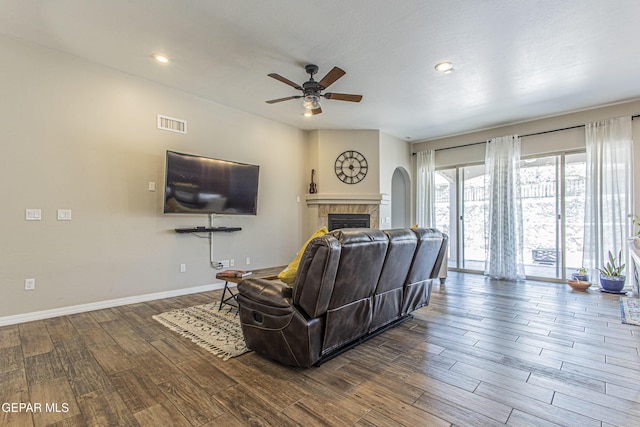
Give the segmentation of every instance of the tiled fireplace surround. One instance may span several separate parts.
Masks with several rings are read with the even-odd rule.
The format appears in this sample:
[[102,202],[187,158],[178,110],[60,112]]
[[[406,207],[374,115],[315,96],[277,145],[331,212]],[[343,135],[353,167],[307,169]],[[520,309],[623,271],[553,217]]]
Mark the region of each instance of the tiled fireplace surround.
[[328,226],[328,218],[329,214],[368,214],[370,217],[370,227],[377,229],[379,228],[380,216],[379,212],[380,210],[378,205],[366,204],[322,204],[318,206],[318,227]]
[[368,214],[370,218],[370,228],[379,229],[380,223],[380,205],[389,203],[388,196],[380,194],[315,194],[306,196],[308,207],[317,207],[317,227],[328,226],[329,222],[329,214]]

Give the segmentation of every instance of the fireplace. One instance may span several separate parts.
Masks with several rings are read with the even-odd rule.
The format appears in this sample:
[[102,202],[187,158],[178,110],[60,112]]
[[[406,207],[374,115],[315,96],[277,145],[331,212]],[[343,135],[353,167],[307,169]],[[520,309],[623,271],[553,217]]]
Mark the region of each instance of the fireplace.
[[342,228],[370,228],[370,214],[353,214],[345,213],[331,214],[331,212],[328,216],[328,227],[329,231]]
[[[380,205],[388,205],[388,198],[381,194],[380,195],[354,194],[350,195],[344,194],[312,194],[307,196],[307,205],[310,209],[310,213],[317,217],[316,228],[325,226],[330,230],[329,215],[357,215],[366,216],[368,220],[366,224],[362,222],[355,225],[353,223],[346,225],[347,228],[360,227],[378,229],[380,222]],[[339,227],[334,226],[334,229]]]

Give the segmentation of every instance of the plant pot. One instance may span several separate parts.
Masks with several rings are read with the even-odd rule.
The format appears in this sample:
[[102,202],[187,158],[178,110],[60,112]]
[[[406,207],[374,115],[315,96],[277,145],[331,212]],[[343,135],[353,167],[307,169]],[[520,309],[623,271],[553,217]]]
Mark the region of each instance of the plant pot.
[[620,292],[624,287],[626,279],[626,276],[622,275],[623,276],[609,276],[601,275],[600,280],[601,287],[606,291],[611,292]]
[[589,276],[590,275],[586,274],[573,273],[571,276],[573,280],[575,280],[587,282],[589,281]]
[[567,282],[572,289],[575,290],[586,291],[591,285],[591,283],[586,281],[576,280],[568,280]]

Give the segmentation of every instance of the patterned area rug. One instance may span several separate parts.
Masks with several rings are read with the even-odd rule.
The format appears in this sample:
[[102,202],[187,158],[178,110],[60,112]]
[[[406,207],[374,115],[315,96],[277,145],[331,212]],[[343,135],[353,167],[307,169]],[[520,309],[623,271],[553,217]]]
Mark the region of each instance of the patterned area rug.
[[628,324],[636,325],[640,326],[640,299],[636,298],[628,298],[620,297],[620,306],[622,322]]
[[241,355],[249,351],[245,344],[237,311],[225,309],[218,311],[219,302],[174,310],[153,316],[153,318],[170,329],[189,339],[201,347],[216,355],[224,360]]

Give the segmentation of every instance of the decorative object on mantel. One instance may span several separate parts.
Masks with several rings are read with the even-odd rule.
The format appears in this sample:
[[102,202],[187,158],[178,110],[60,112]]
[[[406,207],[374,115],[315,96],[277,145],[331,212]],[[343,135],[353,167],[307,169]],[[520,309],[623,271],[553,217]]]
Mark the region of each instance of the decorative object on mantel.
[[239,317],[236,310],[218,310],[218,303],[208,304],[178,309],[153,316],[154,319],[170,329],[189,339],[194,343],[226,361],[230,358],[239,356],[251,350],[246,347],[241,327]]
[[347,184],[356,184],[364,179],[368,171],[368,164],[366,158],[360,152],[353,150],[347,150],[338,156],[335,162],[335,172],[338,179]]
[[622,274],[626,265],[622,263],[622,254],[620,250],[616,259],[610,250],[608,254],[609,259],[604,268],[600,269],[601,275],[600,277],[601,291],[611,293],[626,293],[622,291],[627,277]]
[[622,323],[640,326],[640,300],[637,298],[630,298],[620,297],[620,301],[621,319]]
[[575,290],[586,291],[591,285],[591,283],[587,281],[579,280],[574,280],[576,279],[572,280],[568,280],[567,282],[572,289]]
[[311,181],[309,190],[309,194],[316,194],[317,192],[317,186],[314,182],[315,169],[312,169],[311,172]]

